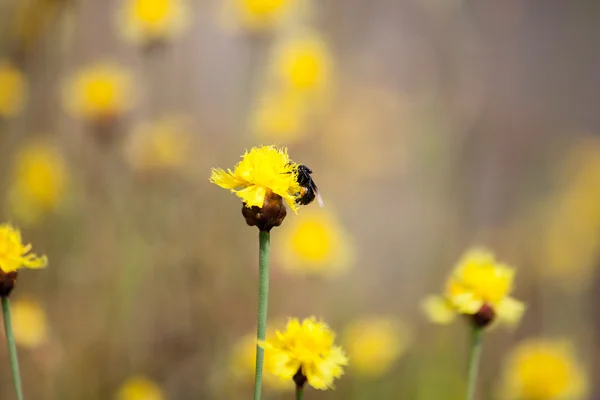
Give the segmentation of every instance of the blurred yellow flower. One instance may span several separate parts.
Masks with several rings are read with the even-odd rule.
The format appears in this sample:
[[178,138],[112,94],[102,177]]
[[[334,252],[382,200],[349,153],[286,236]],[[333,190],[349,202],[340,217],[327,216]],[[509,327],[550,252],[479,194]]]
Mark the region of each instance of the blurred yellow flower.
[[185,118],[177,116],[167,116],[156,120],[139,124],[133,131],[130,136],[125,151],[125,155],[130,165],[137,170],[150,170],[173,169],[184,166],[189,159],[191,141],[192,137],[187,129],[187,122]]
[[254,132],[260,140],[269,141],[276,141],[289,143],[297,140],[305,133],[307,114],[307,108],[305,103],[302,98],[289,91],[275,91],[266,93],[256,109],[253,119]]
[[117,400],[163,400],[165,397],[160,387],[156,383],[141,375],[137,375],[129,378],[123,383],[118,392],[117,396]]
[[45,343],[48,338],[48,328],[46,314],[39,303],[33,300],[16,300],[11,304],[13,329],[16,343],[21,346],[28,348],[35,348]]
[[330,82],[332,65],[330,52],[326,43],[319,37],[315,34],[307,34],[299,36],[287,38],[282,41],[275,51],[272,68],[276,77],[277,77],[284,88],[302,93],[308,93],[319,92],[326,88]]
[[344,228],[329,209],[314,209],[308,209],[284,227],[282,233],[282,249],[277,254],[283,268],[296,272],[307,274],[317,274],[328,275],[338,273],[346,269],[353,263],[355,256],[351,241]]
[[[253,381],[256,364],[256,354],[257,342],[256,333],[243,336],[235,345],[232,350],[230,370],[235,378],[241,381]],[[270,373],[274,359],[271,354],[271,351],[267,349],[264,354],[265,354],[264,362],[265,368],[263,375],[263,382],[266,387],[276,390],[284,390],[293,388],[292,382],[284,380]],[[268,331],[267,338],[275,333]]]
[[13,164],[8,203],[11,212],[17,219],[26,224],[33,224],[43,215],[56,209],[63,197],[68,179],[68,172],[66,164],[60,152],[54,146],[42,141],[34,141],[23,146],[17,154]]
[[82,69],[73,76],[68,79],[63,88],[63,103],[66,110],[75,117],[98,122],[110,121],[120,116],[129,110],[133,106],[135,98],[135,88],[134,77],[130,71],[116,64],[100,63]]
[[23,245],[20,231],[9,224],[0,224],[0,270],[5,273],[13,272],[23,267],[35,269],[47,267],[47,256],[38,257],[37,255],[29,253],[32,247],[31,244]]
[[534,339],[521,342],[510,354],[504,367],[504,384],[502,389],[503,399],[512,400],[576,400],[584,398],[587,391],[587,384],[585,374],[576,359],[572,347],[568,342],[539,339]]
[[312,317],[301,322],[295,318],[289,320],[285,331],[276,331],[276,336],[268,338],[260,345],[272,353],[273,361],[269,366],[269,371],[283,379],[291,382],[293,377],[299,372],[307,378],[307,382],[316,389],[325,390],[333,387],[334,379],[341,377],[343,373],[343,366],[348,365],[348,360],[342,349],[334,345],[335,335],[325,323]]
[[448,323],[452,321],[456,313],[461,314],[475,316],[484,311],[484,306],[490,308],[492,313],[491,318],[497,317],[499,321],[509,324],[516,324],[520,319],[524,311],[524,305],[518,301],[509,296],[512,289],[515,271],[506,265],[496,261],[493,254],[483,249],[474,249],[469,251],[461,258],[447,282],[445,294],[443,297],[437,296],[432,296],[426,299],[424,303],[425,311],[433,322],[440,323]]
[[9,61],[0,59],[0,118],[8,118],[13,117],[19,113],[22,109],[25,101],[27,88],[27,83],[25,78],[21,71],[14,66]]
[[263,207],[264,200],[268,190],[282,197],[294,212],[297,208],[295,200],[296,194],[300,192],[300,187],[297,182],[296,164],[291,161],[288,155],[287,148],[277,148],[273,146],[253,147],[242,156],[242,160],[235,166],[234,171],[217,168],[213,168],[211,173],[210,182],[236,193],[248,207]]
[[119,11],[118,16],[118,22],[120,30],[124,38],[129,41],[138,44],[146,44],[154,41],[161,40],[171,39],[181,34],[190,24],[190,10],[185,0],[123,0],[122,6]]
[[267,31],[282,25],[285,20],[291,15],[295,5],[300,0],[226,0],[226,13],[232,16],[236,23],[243,28],[254,32]]
[[405,325],[391,318],[385,317],[372,316],[359,319],[350,324],[345,330],[343,343],[349,357],[352,361],[351,368],[357,375],[368,378],[376,378],[388,372],[398,358],[405,352],[411,341],[411,334]]

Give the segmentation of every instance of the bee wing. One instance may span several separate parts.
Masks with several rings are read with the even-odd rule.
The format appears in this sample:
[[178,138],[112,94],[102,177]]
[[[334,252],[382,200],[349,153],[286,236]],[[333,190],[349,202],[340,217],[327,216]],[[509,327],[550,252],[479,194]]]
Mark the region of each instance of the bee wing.
[[324,203],[321,196],[315,183],[311,179],[311,183],[310,184],[316,196],[317,201],[320,207],[324,207]]

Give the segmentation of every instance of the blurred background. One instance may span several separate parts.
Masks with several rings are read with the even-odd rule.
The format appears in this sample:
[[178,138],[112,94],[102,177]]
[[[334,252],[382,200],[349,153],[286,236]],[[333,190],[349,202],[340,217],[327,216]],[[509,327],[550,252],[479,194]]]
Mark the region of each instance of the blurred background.
[[[599,350],[600,318],[596,308],[600,254],[600,52],[598,48],[600,6],[596,1],[344,0],[0,0],[0,217],[20,227],[25,241],[51,260],[46,271],[22,271],[12,301],[25,393],[28,399],[94,400],[247,399],[252,393],[258,252],[256,229],[245,226],[239,199],[207,181],[212,167],[234,168],[244,150],[263,143],[288,146],[292,160],[310,166],[326,207],[306,206],[272,232],[270,327],[280,327],[288,317],[321,316],[337,333],[352,362],[334,392],[307,391],[307,399],[462,399],[468,332],[465,324],[434,326],[421,311],[424,297],[443,291],[445,279],[462,253],[472,246],[484,246],[517,270],[515,297],[527,303],[526,315],[517,329],[494,329],[486,336],[479,399],[508,400],[503,388],[512,375],[534,386],[523,398],[573,400],[600,396],[600,387],[592,379]],[[13,398],[6,346],[0,348],[0,398]],[[266,379],[264,399],[292,399],[293,384]]]

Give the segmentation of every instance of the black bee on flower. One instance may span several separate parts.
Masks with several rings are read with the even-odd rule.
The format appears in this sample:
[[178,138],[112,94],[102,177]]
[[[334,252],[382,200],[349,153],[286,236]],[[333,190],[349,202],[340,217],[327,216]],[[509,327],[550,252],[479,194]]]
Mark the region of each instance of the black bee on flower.
[[305,165],[300,164],[295,168],[295,172],[297,172],[297,181],[301,188],[300,192],[296,194],[296,204],[307,205],[314,201],[316,197],[319,206],[323,208],[324,204],[319,192],[317,186],[311,176],[313,171]]

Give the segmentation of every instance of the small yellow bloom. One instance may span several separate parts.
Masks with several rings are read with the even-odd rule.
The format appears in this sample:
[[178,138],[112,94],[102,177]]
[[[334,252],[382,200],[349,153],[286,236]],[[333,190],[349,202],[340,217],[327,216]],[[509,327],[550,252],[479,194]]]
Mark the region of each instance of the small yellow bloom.
[[334,215],[328,209],[313,209],[305,211],[282,229],[282,250],[277,255],[281,262],[282,267],[294,272],[309,274],[320,274],[329,275],[338,273],[348,268],[353,262],[355,257],[351,240],[343,227]]
[[63,90],[63,104],[67,111],[75,117],[98,122],[109,121],[120,116],[129,110],[133,106],[135,98],[135,85],[133,76],[130,71],[116,64],[101,63],[82,69],[65,83]]
[[272,67],[275,74],[279,79],[284,88],[302,93],[309,93],[321,91],[327,87],[330,82],[331,74],[331,56],[328,47],[324,41],[315,34],[305,34],[307,35],[285,39],[276,50]]
[[0,224],[0,269],[5,273],[13,272],[23,267],[35,269],[47,267],[47,256],[38,257],[37,255],[29,253],[32,246],[29,244],[23,245],[20,231],[9,224]]
[[137,170],[149,170],[174,169],[184,166],[188,159],[191,141],[191,137],[190,133],[187,129],[187,121],[183,118],[175,116],[167,116],[154,121],[142,123],[135,128],[129,138],[125,154],[128,161],[133,168]]
[[343,366],[348,365],[348,360],[342,349],[334,345],[335,335],[325,323],[313,317],[301,321],[295,318],[289,320],[285,331],[277,331],[275,336],[267,339],[262,345],[265,349],[271,352],[274,359],[269,370],[275,375],[290,382],[297,372],[301,372],[307,379],[308,383],[316,389],[325,390],[333,387],[333,381],[343,375]]
[[510,400],[576,400],[584,398],[587,391],[587,384],[585,374],[576,359],[572,348],[569,342],[538,339],[521,342],[510,354],[505,365],[504,374],[503,398]]
[[189,27],[190,19],[190,10],[185,0],[124,0],[118,15],[118,21],[119,27],[124,38],[129,41],[136,44],[146,44],[153,41],[171,39],[181,34],[185,29]]
[[18,69],[8,61],[0,59],[0,118],[8,118],[16,116],[22,109],[25,101],[27,88],[27,83],[25,78],[19,69]]
[[253,147],[242,156],[242,160],[235,166],[234,171],[214,168],[210,178],[210,182],[236,193],[248,207],[262,207],[268,190],[282,197],[291,209],[297,211],[297,206],[295,202],[296,194],[300,192],[300,187],[297,182],[297,175],[295,171],[296,164],[292,163],[288,155],[287,148],[279,149],[273,146]]
[[[237,380],[249,382],[254,379],[256,360],[256,356],[257,340],[255,332],[254,334],[249,334],[243,337],[237,342],[233,348],[231,356],[231,364],[230,368],[233,375]],[[289,381],[285,381],[274,375],[270,371],[273,365],[274,359],[271,351],[267,349],[264,353],[264,360],[265,370],[263,376],[263,382],[266,387],[276,390],[284,390],[293,388],[293,384]],[[271,336],[274,332],[268,332],[266,336]]]
[[22,222],[28,224],[35,223],[43,214],[53,211],[59,204],[64,194],[68,178],[67,166],[62,156],[58,150],[47,143],[39,141],[26,144],[19,152],[14,162],[8,201],[12,214]]
[[258,32],[271,30],[283,24],[286,19],[293,14],[292,12],[299,0],[227,0],[225,12],[232,17],[238,25],[250,31]]
[[404,353],[411,341],[411,335],[407,327],[394,319],[385,317],[367,317],[358,320],[349,325],[344,332],[344,345],[352,362],[351,369],[360,376],[367,378],[379,377],[389,371],[395,361]]
[[255,133],[260,140],[273,141],[284,141],[288,143],[299,139],[306,130],[307,114],[307,108],[305,103],[302,98],[289,91],[276,92],[268,92],[260,102],[255,112],[253,123]]
[[46,314],[41,306],[37,301],[31,300],[18,300],[11,303],[11,308],[13,328],[16,343],[21,346],[28,348],[35,348],[45,343],[48,338],[48,328]]
[[161,389],[157,384],[145,377],[140,375],[129,377],[121,386],[117,395],[117,400],[163,400],[165,397]]
[[475,315],[485,306],[490,307],[494,314],[500,321],[510,324],[516,324],[520,319],[524,311],[524,305],[509,296],[513,286],[514,270],[506,265],[497,262],[490,252],[479,249],[469,251],[461,258],[447,282],[445,296],[432,296],[427,299],[424,304],[425,311],[433,322],[440,323],[447,323],[453,320],[455,314]]

